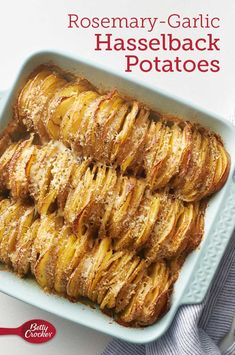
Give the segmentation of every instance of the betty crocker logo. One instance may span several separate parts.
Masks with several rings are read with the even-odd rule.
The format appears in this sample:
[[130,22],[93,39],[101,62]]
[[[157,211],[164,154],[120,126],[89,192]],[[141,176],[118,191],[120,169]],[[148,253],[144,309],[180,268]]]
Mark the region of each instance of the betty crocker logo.
[[0,328],[0,335],[17,335],[19,336],[28,342],[37,344],[47,342],[52,339],[55,335],[56,333],[56,329],[52,324],[47,321],[38,319],[34,319],[26,322],[22,325],[17,328]]

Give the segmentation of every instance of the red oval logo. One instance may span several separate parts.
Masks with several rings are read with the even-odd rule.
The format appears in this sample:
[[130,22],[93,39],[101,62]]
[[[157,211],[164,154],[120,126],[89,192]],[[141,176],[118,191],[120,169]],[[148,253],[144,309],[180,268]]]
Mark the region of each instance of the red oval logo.
[[38,319],[33,319],[24,323],[21,327],[21,335],[23,339],[31,343],[42,343],[50,341],[56,334],[56,328],[49,322],[44,320]]

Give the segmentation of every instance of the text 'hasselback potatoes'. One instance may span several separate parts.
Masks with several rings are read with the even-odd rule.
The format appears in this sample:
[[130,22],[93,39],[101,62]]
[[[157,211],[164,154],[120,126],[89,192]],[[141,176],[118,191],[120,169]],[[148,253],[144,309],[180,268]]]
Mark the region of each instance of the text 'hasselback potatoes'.
[[218,135],[191,123],[156,115],[143,105],[136,101],[125,99],[115,90],[106,94],[100,94],[87,80],[78,78],[70,80],[53,68],[49,68],[44,66],[37,69],[30,77],[20,93],[15,110],[18,119],[24,123],[29,130],[36,131],[44,142],[49,139],[60,140],[73,149],[77,155],[86,158],[90,158],[94,161],[117,167],[124,173],[138,177],[145,177],[151,190],[159,189],[167,186],[176,196],[185,201],[195,201],[211,194],[221,188],[227,179],[230,163],[230,159]]
[[135,251],[143,251],[146,261],[151,262],[163,258],[171,258],[185,251],[194,249],[200,242],[203,232],[205,202],[184,203],[178,199],[173,198],[164,192],[153,193],[149,190],[144,181],[118,174],[113,168],[97,164],[93,164],[88,160],[80,162],[76,160],[71,151],[58,141],[52,141],[41,146],[33,144],[32,138],[10,145],[0,159],[0,175],[5,177],[0,186],[2,190],[9,189],[12,196],[16,199],[30,196],[34,199],[38,213],[42,216],[53,210],[55,203],[68,225],[70,225],[75,233],[81,221],[99,235],[99,237],[108,236],[114,240],[114,250],[129,249]]
[[178,268],[177,263],[167,263],[163,261],[148,266],[144,260],[129,251],[113,251],[111,239],[107,238],[93,240],[88,228],[81,225],[78,229],[76,236],[68,226],[63,225],[63,220],[56,212],[40,218],[32,205],[4,198],[0,200],[0,213],[1,217],[0,234],[0,261],[13,268],[20,276],[24,276],[31,272],[35,277],[40,286],[47,290],[63,295],[75,300],[82,296],[86,297],[100,305],[101,309],[105,311],[111,310],[118,322],[127,325],[141,326],[152,323],[163,313],[167,310],[169,298],[172,288],[172,284],[177,276]]

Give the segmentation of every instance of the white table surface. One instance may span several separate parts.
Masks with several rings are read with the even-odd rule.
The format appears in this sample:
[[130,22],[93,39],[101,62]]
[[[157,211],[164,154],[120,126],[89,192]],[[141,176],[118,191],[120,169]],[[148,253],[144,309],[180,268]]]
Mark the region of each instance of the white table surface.
[[[235,87],[234,83],[235,73],[235,43],[234,39],[235,27],[234,23],[235,13],[235,4],[234,0],[221,1],[217,0],[201,0],[193,1],[179,0],[175,1],[171,0],[160,1],[152,0],[147,2],[142,0],[120,0],[116,2],[105,0],[94,1],[84,0],[69,0],[65,1],[57,0],[7,0],[7,2],[0,0],[0,30],[1,44],[0,67],[0,90],[5,90],[10,86],[20,64],[30,53],[44,49],[54,49],[72,52],[92,59],[122,72],[124,65],[124,53],[106,53],[93,51],[94,43],[93,30],[67,30],[67,13],[77,13],[81,16],[122,16],[148,16],[163,17],[168,14],[177,12],[185,16],[193,16],[202,12],[221,17],[221,29],[217,30],[216,35],[221,36],[222,49],[219,55],[222,69],[218,74],[190,74],[176,73],[172,74],[150,73],[143,73],[136,71],[128,76],[138,77],[147,83],[151,83],[169,92],[191,101],[202,107],[227,117],[231,117],[235,111]],[[45,354],[58,355],[68,354],[73,355],[93,355],[100,354],[110,338],[67,321],[2,294],[0,294],[0,326],[13,327],[33,318],[43,318],[53,323],[57,329],[57,335],[51,342],[38,346],[29,344],[16,337],[0,337],[0,354],[5,355],[40,354],[45,350]],[[184,33],[186,37],[200,34],[200,30],[189,30]],[[127,30],[118,32],[118,36],[134,34]],[[142,57],[154,57],[153,53],[142,53]],[[201,59],[210,59],[212,54],[205,53]],[[145,32],[140,30],[136,34],[140,36],[145,36]],[[232,334],[229,341],[234,338]]]

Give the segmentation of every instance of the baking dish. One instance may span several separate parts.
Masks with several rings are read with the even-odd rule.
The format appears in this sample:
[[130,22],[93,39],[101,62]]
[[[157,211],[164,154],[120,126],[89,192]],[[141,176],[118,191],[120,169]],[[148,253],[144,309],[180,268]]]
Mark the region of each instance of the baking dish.
[[80,303],[75,304],[57,296],[47,294],[41,290],[32,279],[20,279],[11,272],[0,272],[0,290],[10,295],[55,314],[75,322],[130,342],[139,343],[146,343],[154,340],[161,336],[169,327],[177,310],[181,305],[199,303],[203,300],[231,235],[235,222],[235,184],[234,177],[235,151],[235,129],[229,122],[167,95],[150,86],[145,86],[136,81],[131,81],[119,75],[107,71],[101,67],[85,61],[67,55],[50,52],[41,52],[30,57],[22,66],[11,90],[1,99],[1,112],[0,129],[4,128],[12,115],[12,108],[17,94],[27,76],[37,66],[44,63],[57,65],[68,71],[85,77],[94,84],[105,89],[117,88],[121,93],[139,100],[145,103],[153,109],[162,112],[180,116],[184,119],[193,120],[218,132],[223,138],[226,148],[231,156],[231,171],[225,187],[211,199],[206,213],[205,234],[200,246],[187,259],[182,269],[178,280],[175,285],[171,303],[171,307],[164,317],[153,325],[145,328],[126,328],[116,323],[97,309],[94,309]]

